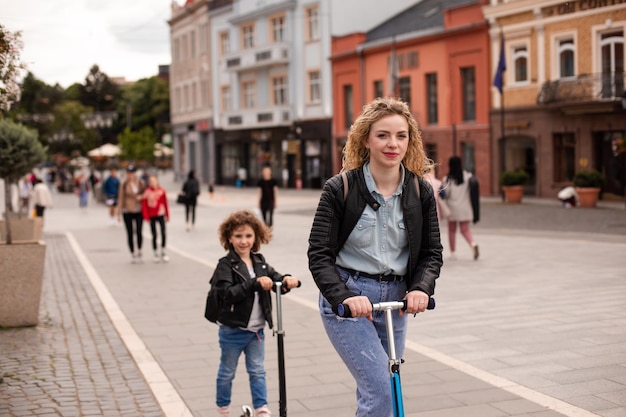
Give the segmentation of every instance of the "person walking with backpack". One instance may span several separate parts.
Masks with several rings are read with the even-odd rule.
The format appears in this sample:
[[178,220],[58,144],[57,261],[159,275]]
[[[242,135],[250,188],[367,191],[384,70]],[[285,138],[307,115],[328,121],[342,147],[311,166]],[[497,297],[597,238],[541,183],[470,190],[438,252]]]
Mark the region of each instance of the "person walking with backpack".
[[185,214],[186,230],[190,231],[195,225],[197,198],[200,193],[200,188],[199,181],[196,179],[194,170],[190,170],[188,174],[187,179],[183,185],[182,189],[182,193],[185,197]]
[[[423,177],[434,165],[426,156],[417,123],[407,103],[391,98],[379,98],[367,104],[350,129],[344,150],[342,173],[330,178],[324,185],[310,232],[308,254],[310,271],[320,291],[319,302],[320,315],[328,337],[356,381],[357,391],[357,417],[373,416],[388,417],[393,414],[388,365],[388,351],[385,315],[373,311],[372,303],[406,300],[406,311],[395,310],[392,316],[397,358],[402,358],[406,341],[407,315],[425,312],[427,308],[443,263],[436,204],[433,189]],[[337,317],[339,304],[350,311],[352,318],[348,319]]]
[[230,417],[230,409],[232,385],[240,355],[244,353],[246,357],[246,363],[255,417],[269,417],[271,413],[268,406],[264,362],[265,338],[264,329],[266,321],[273,328],[270,292],[275,281],[283,281],[282,289],[286,292],[298,286],[299,281],[290,275],[277,272],[259,252],[261,244],[268,244],[271,238],[271,231],[253,212],[245,210],[232,213],[220,224],[218,231],[220,243],[228,253],[219,260],[210,282],[212,288],[216,288],[221,304],[217,319],[219,326],[219,342],[221,354],[216,384],[216,403],[219,417]]

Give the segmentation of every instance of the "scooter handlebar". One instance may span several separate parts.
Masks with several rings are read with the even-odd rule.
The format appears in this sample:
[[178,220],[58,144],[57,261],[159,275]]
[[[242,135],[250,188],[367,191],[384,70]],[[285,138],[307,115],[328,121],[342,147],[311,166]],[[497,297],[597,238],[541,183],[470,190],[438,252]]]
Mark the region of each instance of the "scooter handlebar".
[[[394,310],[399,309],[406,310],[407,306],[407,300],[403,300],[401,301],[386,302],[376,303],[372,304],[373,310],[376,311],[390,309]],[[337,312],[339,317],[348,318],[352,317],[350,309],[348,305],[343,303],[338,305]],[[427,310],[431,310],[435,309],[436,305],[435,298],[429,297],[428,305],[427,306]]]
[[[277,284],[275,281],[272,286],[272,291],[276,291],[277,285]],[[301,286],[302,284],[300,280],[299,279],[296,288],[302,287]],[[278,283],[281,285],[281,292],[282,290],[282,282]]]

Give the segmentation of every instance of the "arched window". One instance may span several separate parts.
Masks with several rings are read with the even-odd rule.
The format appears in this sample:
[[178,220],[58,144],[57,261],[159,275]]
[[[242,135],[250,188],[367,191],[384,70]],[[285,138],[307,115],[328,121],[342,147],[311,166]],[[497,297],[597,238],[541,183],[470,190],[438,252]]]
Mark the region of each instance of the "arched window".
[[513,59],[515,71],[515,77],[514,81],[517,83],[523,83],[528,81],[528,52],[526,46],[519,46],[514,48],[513,53]]
[[574,43],[573,39],[563,39],[559,41],[558,46],[559,68],[559,78],[573,77],[575,75],[574,70],[574,56],[575,52]]

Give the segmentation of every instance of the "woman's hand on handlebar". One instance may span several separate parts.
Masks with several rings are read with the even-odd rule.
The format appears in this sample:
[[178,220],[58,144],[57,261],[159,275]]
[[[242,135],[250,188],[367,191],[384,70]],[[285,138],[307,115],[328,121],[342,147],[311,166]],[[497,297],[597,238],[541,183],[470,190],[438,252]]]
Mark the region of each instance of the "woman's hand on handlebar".
[[256,280],[259,284],[263,290],[268,291],[272,289],[273,284],[273,280],[270,278],[266,276],[260,276],[262,277],[257,277]]
[[373,320],[372,311],[372,304],[368,297],[364,296],[354,296],[348,298],[344,300],[342,304],[348,306],[350,311],[351,317],[366,317],[369,321]]
[[429,295],[419,290],[415,290],[408,293],[407,294],[404,299],[406,300],[406,310],[400,310],[400,314],[402,315],[406,313],[411,314],[415,314],[420,313],[426,311],[429,301]]

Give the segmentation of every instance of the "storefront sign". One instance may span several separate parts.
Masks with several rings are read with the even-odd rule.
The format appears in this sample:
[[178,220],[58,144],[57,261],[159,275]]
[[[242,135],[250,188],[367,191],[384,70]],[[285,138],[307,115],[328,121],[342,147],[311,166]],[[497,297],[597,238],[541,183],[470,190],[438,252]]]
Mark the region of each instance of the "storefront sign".
[[547,17],[557,15],[563,15],[573,13],[620,4],[625,4],[626,0],[576,0],[578,1],[566,2],[560,4],[542,8],[542,16]]

